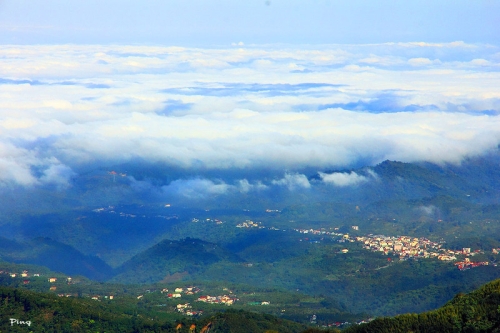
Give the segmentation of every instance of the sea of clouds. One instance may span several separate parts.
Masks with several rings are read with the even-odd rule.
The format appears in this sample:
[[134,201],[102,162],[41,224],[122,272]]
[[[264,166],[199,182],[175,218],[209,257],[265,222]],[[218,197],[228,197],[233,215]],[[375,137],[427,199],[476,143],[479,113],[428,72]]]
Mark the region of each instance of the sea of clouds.
[[[324,172],[363,165],[373,165],[388,159],[408,162],[459,163],[465,158],[482,155],[498,148],[500,136],[500,50],[497,46],[455,42],[439,44],[419,43],[397,43],[361,45],[289,46],[248,46],[238,43],[226,48],[191,48],[148,46],[59,45],[3,46],[0,50],[0,185],[4,187],[36,187],[50,185],[62,190],[71,186],[72,180],[84,170],[138,161],[161,164],[186,171],[185,176],[169,183],[165,188],[188,197],[195,197],[200,193],[217,194],[236,190],[242,193],[277,186],[293,189],[311,187],[311,182],[299,170],[317,170],[321,183],[342,187],[364,183],[376,178],[376,175],[360,175],[353,172]],[[232,184],[207,175],[211,171],[243,170],[249,174],[267,169],[282,173],[280,177],[261,181],[255,178],[250,183],[245,177]]]

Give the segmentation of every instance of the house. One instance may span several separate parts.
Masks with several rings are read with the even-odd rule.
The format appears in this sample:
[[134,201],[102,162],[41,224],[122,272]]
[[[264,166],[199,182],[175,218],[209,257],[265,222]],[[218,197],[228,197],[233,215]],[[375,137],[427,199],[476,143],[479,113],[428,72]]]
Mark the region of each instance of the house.
[[23,272],[21,275],[21,277],[27,277],[28,275],[28,273]]
[[51,283],[55,283],[57,280],[57,278],[53,277],[52,277],[47,280]]
[[348,252],[348,249],[342,249],[341,252],[345,254],[346,253]]
[[175,293],[179,293],[183,292],[183,288],[175,288],[174,292],[175,290]]
[[182,309],[190,308],[191,306],[190,307],[189,303],[185,303],[187,304],[177,304],[176,308],[179,310]]
[[52,286],[48,289],[51,291],[54,291],[58,288],[56,286]]
[[30,281],[28,280],[23,280],[23,284],[25,285],[30,283]]
[[13,278],[14,278],[18,275],[16,273],[12,273],[9,275]]

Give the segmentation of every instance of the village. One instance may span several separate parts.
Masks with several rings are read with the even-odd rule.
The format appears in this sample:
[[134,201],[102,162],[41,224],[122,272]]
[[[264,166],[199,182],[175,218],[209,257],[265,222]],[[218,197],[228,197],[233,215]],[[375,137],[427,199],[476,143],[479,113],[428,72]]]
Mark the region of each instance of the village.
[[[162,294],[166,299],[173,300],[179,300],[175,304],[171,305],[173,310],[184,315],[191,316],[199,316],[203,314],[203,310],[193,310],[192,304],[179,302],[183,297],[199,294],[202,290],[196,286],[173,287],[170,291],[168,288],[154,289],[147,289],[140,293],[136,296],[123,294],[118,298],[129,297],[135,297],[136,301],[140,301],[152,294]],[[78,297],[79,292],[67,292],[67,287],[65,292],[58,292],[61,287],[66,287],[75,284],[75,280],[68,276],[59,276],[57,277],[50,275],[45,276],[40,273],[31,273],[27,270],[23,270],[19,272],[15,272],[8,269],[0,270],[0,275],[6,275],[13,279],[22,279],[22,284],[27,286],[31,282],[30,278],[35,278],[45,286],[50,291],[55,293],[59,297]],[[224,294],[212,296],[212,295],[202,295],[195,297],[193,301],[210,304],[230,306],[239,300],[229,289],[223,288]],[[85,293],[79,297],[84,297],[97,301],[112,301],[117,299],[117,297],[113,292],[97,293],[96,292],[89,294]],[[258,303],[262,305],[271,304],[265,301]],[[161,304],[157,306],[167,306],[167,304]],[[192,300],[192,297],[188,299]]]
[[[473,251],[469,248],[463,248],[460,250],[454,250],[443,248],[443,242],[437,243],[423,237],[419,238],[407,236],[390,236],[368,234],[368,236],[354,237],[355,241],[361,243],[365,249],[375,252],[381,252],[386,255],[392,254],[402,260],[422,258],[436,258],[442,261],[458,261],[458,256],[465,257],[464,261],[460,261],[456,263],[457,267],[462,270],[465,266],[470,268],[490,264],[487,261],[473,262],[468,258],[485,252],[478,249]],[[345,239],[351,239],[347,234],[342,237]]]
[[[357,242],[361,244],[364,249],[374,252],[380,252],[385,255],[397,256],[401,262],[408,259],[431,258],[435,258],[442,261],[446,261],[455,262],[455,266],[460,270],[464,270],[481,266],[485,266],[489,265],[489,261],[479,261],[475,262],[468,258],[480,254],[486,253],[479,249],[463,248],[460,250],[454,250],[443,248],[444,241],[438,242],[434,242],[424,237],[396,236],[375,235],[371,234],[364,236],[352,236],[348,233],[343,233],[339,232],[340,227],[335,227],[328,230],[325,228],[316,229],[294,228],[293,231],[306,235],[319,236],[329,236],[340,239],[336,240],[340,243],[350,242],[351,243]],[[259,222],[254,222],[246,219],[246,221],[236,225],[237,228],[266,228]],[[308,241],[312,243],[319,243],[319,241],[307,238],[298,241]],[[500,249],[492,249],[492,254],[500,254]],[[359,231],[359,226],[354,225],[350,228],[355,231]],[[340,253],[349,253],[347,248],[340,250]],[[282,230],[274,227],[266,229],[273,230]],[[465,259],[461,261],[457,261],[459,256]]]
[[255,222],[251,220],[247,220],[244,222],[240,223],[235,226],[238,228],[254,228],[263,229],[265,228],[262,224],[261,222]]
[[[327,231],[323,229],[319,230],[309,229],[310,230],[300,229],[293,229],[301,233],[317,235],[328,235],[340,237],[339,242],[356,242],[361,243],[364,249],[374,252],[380,252],[385,255],[391,255],[396,256],[402,261],[410,259],[427,258],[435,258],[442,261],[454,261],[458,269],[463,270],[481,266],[490,265],[487,261],[472,262],[469,257],[484,253],[484,251],[479,249],[472,251],[471,248],[463,248],[460,250],[454,250],[443,248],[444,241],[440,242],[433,242],[423,236],[419,238],[407,236],[390,236],[369,234],[365,236],[352,236],[347,233],[345,234],[335,232],[338,228],[334,228],[334,232]],[[499,254],[498,249],[492,249],[492,254]],[[459,256],[465,257],[464,261],[457,261]],[[351,226],[352,229],[358,231],[359,226]],[[348,253],[348,249],[342,249],[340,253]]]

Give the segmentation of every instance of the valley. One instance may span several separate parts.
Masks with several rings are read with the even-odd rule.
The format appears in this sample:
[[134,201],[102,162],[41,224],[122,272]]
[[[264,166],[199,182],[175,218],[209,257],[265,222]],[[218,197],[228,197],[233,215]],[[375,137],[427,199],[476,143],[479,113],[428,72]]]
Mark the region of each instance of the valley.
[[[479,186],[477,180],[469,178],[467,165],[442,167],[385,161],[369,170],[377,174],[374,180],[355,189],[318,187],[318,193],[303,197],[278,192],[270,196],[247,196],[244,202],[227,196],[208,198],[196,208],[179,201],[143,200],[136,196],[135,202],[110,202],[89,206],[84,202],[91,194],[85,195],[77,208],[19,216],[3,216],[0,224],[1,238],[0,249],[2,285],[52,294],[62,298],[81,298],[122,308],[125,313],[140,315],[155,320],[202,320],[231,309],[267,314],[313,327],[340,328],[368,321],[375,317],[429,311],[442,306],[458,293],[469,292],[500,276],[499,258],[500,236],[498,229],[500,208],[495,199],[499,195],[500,175],[488,173],[488,181]],[[114,179],[101,178],[89,188],[127,189],[127,178]],[[72,192],[81,193],[85,187],[75,187]],[[352,171],[360,174],[369,172],[365,168]],[[477,162],[471,161],[469,166],[477,169]]]

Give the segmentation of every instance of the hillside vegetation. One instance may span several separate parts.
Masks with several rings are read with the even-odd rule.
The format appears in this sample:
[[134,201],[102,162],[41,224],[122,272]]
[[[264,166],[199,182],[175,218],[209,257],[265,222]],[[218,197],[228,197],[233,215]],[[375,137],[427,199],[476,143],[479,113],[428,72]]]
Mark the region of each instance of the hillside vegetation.
[[59,297],[54,295],[4,287],[0,287],[0,311],[2,318],[0,325],[1,332],[87,332],[141,332],[145,333],[154,332],[173,332],[177,333],[190,332],[199,332],[205,327],[210,327],[210,332],[235,332],[250,333],[265,332],[271,330],[287,333],[302,332],[306,326],[290,321],[276,318],[270,315],[230,310],[202,320],[179,320],[175,321],[153,320],[145,314],[129,314],[120,307],[80,298],[75,299]]
[[420,314],[405,314],[390,318],[378,318],[369,323],[347,329],[346,333],[382,333],[412,332],[416,333],[433,332],[500,332],[500,280],[495,280],[468,294],[458,294],[444,306],[436,310],[427,312]]

